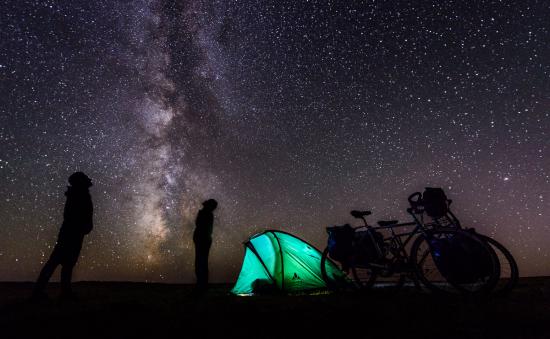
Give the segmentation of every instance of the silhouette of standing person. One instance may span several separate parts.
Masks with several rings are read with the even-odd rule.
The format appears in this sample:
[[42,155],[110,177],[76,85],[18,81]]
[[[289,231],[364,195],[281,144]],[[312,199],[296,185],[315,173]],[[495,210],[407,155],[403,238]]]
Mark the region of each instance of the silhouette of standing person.
[[197,282],[196,286],[198,290],[205,290],[208,285],[208,258],[212,240],[212,236],[214,217],[213,212],[216,208],[218,204],[216,200],[210,199],[203,202],[203,208],[198,213],[195,223],[196,227],[193,235],[193,239],[195,246],[195,271]]
[[89,190],[92,185],[91,179],[81,172],[75,172],[68,179],[70,185],[65,193],[67,198],[64,209],[64,219],[58,235],[58,240],[50,257],[41,271],[33,292],[33,299],[47,298],[44,290],[49,280],[57,267],[61,264],[61,298],[73,298],[71,287],[71,281],[73,269],[77,262],[80,254],[84,237],[86,234],[90,233],[93,227],[93,206]]

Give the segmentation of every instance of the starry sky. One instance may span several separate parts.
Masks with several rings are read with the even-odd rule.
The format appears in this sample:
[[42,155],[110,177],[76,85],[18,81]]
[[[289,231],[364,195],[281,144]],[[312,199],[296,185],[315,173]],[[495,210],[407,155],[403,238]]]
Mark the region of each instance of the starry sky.
[[83,170],[94,182],[91,192],[95,208],[95,230],[87,237],[75,275],[76,280],[124,280],[192,283],[194,252],[191,238],[194,219],[202,199],[218,199],[211,259],[212,281],[234,282],[242,261],[243,243],[253,233],[272,228],[289,231],[322,249],[326,243],[325,227],[355,221],[348,215],[351,209],[372,209],[371,221],[394,218],[408,222],[406,197],[428,185],[444,187],[461,222],[504,243],[516,257],[522,275],[550,275],[550,4],[545,1],[265,1],[173,1],[151,0],[114,1],[3,1],[0,28],[0,280],[34,280],[53,247],[61,221],[68,175]]

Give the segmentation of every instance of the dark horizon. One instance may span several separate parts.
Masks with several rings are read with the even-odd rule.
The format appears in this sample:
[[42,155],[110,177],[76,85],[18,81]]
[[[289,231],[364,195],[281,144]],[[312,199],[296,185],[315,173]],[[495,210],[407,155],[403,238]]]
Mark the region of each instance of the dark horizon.
[[[73,284],[89,284],[117,283],[124,284],[124,283],[133,284],[156,284],[177,285],[194,286],[195,284],[194,280],[187,282],[154,281],[138,281],[116,280],[81,280],[77,280],[73,280]],[[31,280],[25,281],[20,281],[0,280],[0,284],[6,283],[7,284],[23,284],[34,285],[35,281]],[[546,279],[550,278],[550,275],[546,276],[545,275],[533,276],[525,276],[521,275],[520,278],[520,286],[522,280],[539,279]],[[210,284],[214,286],[217,285],[222,285],[233,286],[236,281],[227,281],[223,282],[217,281],[211,281]],[[53,277],[49,284],[55,288],[58,288],[60,285],[59,278]],[[372,288],[376,290],[377,286]],[[412,281],[407,283],[412,284]],[[383,285],[383,281],[381,284]],[[229,294],[229,288],[228,291]]]

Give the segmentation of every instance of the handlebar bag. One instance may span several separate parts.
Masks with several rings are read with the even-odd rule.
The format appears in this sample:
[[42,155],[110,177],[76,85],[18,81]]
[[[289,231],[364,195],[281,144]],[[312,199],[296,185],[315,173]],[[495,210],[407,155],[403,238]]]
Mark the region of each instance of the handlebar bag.
[[448,201],[447,197],[444,192],[443,189],[439,188],[426,187],[422,195],[422,202],[425,211],[430,217],[435,218],[439,218],[447,214],[448,210]]

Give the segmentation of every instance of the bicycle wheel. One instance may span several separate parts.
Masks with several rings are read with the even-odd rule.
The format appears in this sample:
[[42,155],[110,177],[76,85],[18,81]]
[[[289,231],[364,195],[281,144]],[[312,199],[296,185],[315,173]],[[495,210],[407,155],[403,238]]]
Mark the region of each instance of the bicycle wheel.
[[495,288],[495,292],[499,294],[504,294],[508,292],[515,287],[519,279],[519,270],[516,262],[514,258],[510,252],[501,244],[497,241],[493,239],[488,236],[477,234],[477,236],[491,245],[491,246],[496,253],[500,266],[500,275],[499,279]]
[[351,269],[353,278],[355,283],[358,288],[363,290],[370,289],[374,284],[378,275],[377,271],[369,267],[359,266],[361,265],[355,265],[352,263]]
[[[418,278],[427,289],[433,292],[449,294],[466,294],[475,295],[488,293],[495,287],[500,273],[498,259],[493,249],[484,241],[475,235],[465,231],[452,228],[437,228],[420,235],[415,240],[411,248],[411,262],[417,274]],[[442,250],[442,244],[454,244],[450,246],[475,248],[478,253],[473,257],[469,255],[456,255],[456,247],[451,250]],[[481,258],[484,262],[483,269],[474,270],[475,267],[480,267]]]
[[418,280],[415,273],[411,268],[410,264],[403,260],[395,261],[391,261],[387,260],[383,266],[383,267],[375,269],[376,275],[376,281],[373,286],[377,289],[388,291],[396,292],[405,287],[405,288],[416,287],[418,284]]
[[[376,277],[374,274],[369,274],[368,270],[357,268],[344,267],[340,262],[331,258],[327,247],[323,252],[321,260],[321,274],[328,288],[334,290],[346,288],[354,285],[359,288],[364,288],[372,286]],[[328,274],[329,270],[326,268],[330,265],[334,265],[346,275],[346,279],[343,280],[339,279],[335,279]]]
[[[405,273],[394,273],[393,275],[389,276],[384,273],[380,270],[374,270],[376,273],[376,280],[371,285],[366,288],[374,287],[378,290],[385,291],[397,292],[398,291],[405,286],[409,286],[408,281],[411,277]],[[411,278],[411,282],[415,282],[412,280]]]

